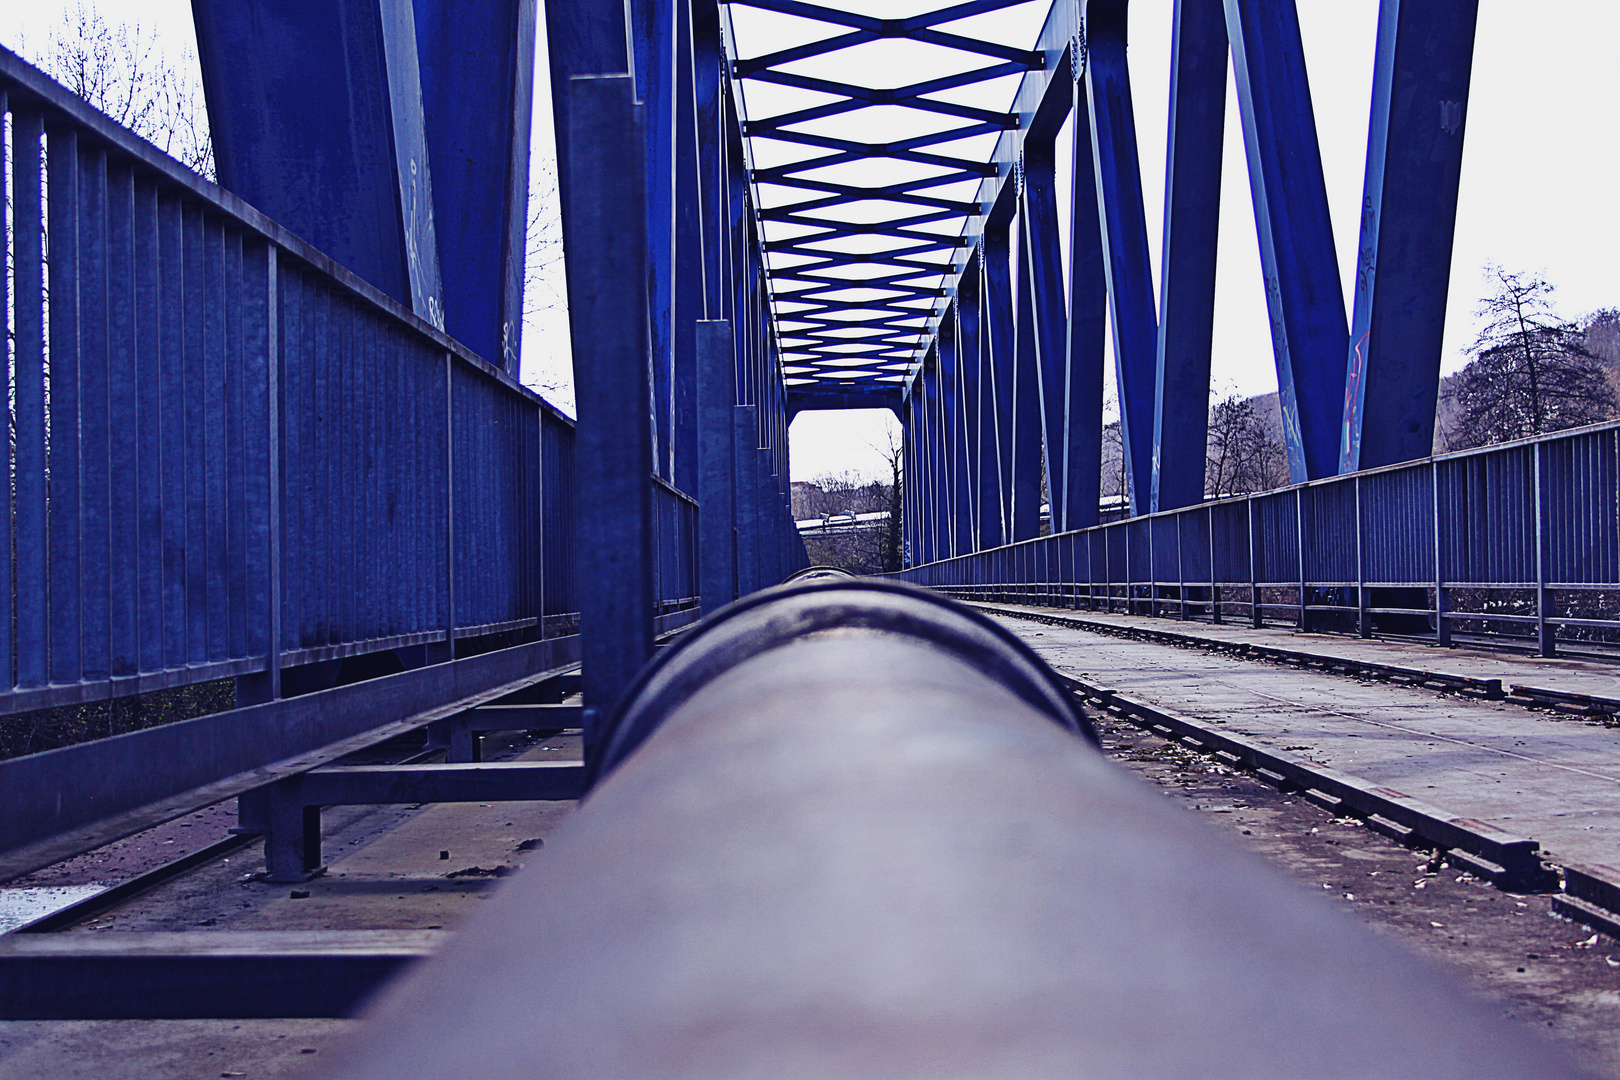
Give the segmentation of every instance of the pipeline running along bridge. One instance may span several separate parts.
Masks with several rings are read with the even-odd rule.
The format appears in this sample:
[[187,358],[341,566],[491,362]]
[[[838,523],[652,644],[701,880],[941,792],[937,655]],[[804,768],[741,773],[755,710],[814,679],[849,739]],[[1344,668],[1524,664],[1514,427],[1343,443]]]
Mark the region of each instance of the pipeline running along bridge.
[[[1430,456],[1475,22],[1474,0],[1380,0],[1355,296],[1342,296],[1294,0],[1175,0],[1162,266],[1155,296],[1126,56],[1127,0],[884,2],[597,0],[193,0],[219,186],[204,181],[3,51],[6,469],[0,512],[0,724],[180,708],[186,718],[0,760],[0,897],[128,857],[133,874],[0,940],[0,1020],[344,1017],[403,963],[441,952],[392,989],[334,1076],[1579,1075],[1572,1065],[1458,997],[1428,969],[1286,884],[1101,760],[1119,722],[1200,752],[1509,890],[1552,892],[1560,914],[1620,935],[1620,876],[1603,868],[1606,809],[1617,776],[1602,731],[1533,711],[1620,712],[1603,655],[1620,637],[1620,426],[1607,425],[1461,454]],[[1236,82],[1292,485],[1211,503],[1202,498],[1228,64]],[[892,409],[904,429],[904,570],[883,584],[818,572],[779,590],[807,561],[788,508],[788,426],[805,409]],[[320,904],[369,858],[440,846],[425,823],[461,821],[453,847],[482,851],[534,805],[548,824],[589,791],[533,869],[451,939],[421,911],[356,927]],[[519,384],[533,71],[548,72],[555,127],[578,422]],[[158,932],[132,915],[145,893],[247,851],[240,913]],[[1098,524],[1105,359],[1111,327],[1128,494],[1123,520]],[[150,859],[154,838],[223,822],[231,833],[177,860]],[[413,806],[385,820],[349,808]]]

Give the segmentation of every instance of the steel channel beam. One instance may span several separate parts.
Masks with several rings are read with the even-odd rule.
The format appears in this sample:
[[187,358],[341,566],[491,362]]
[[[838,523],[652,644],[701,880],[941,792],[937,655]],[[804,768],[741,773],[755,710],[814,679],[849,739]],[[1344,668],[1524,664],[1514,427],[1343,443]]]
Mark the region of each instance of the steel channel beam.
[[1089,115],[1113,331],[1122,446],[1126,456],[1128,491],[1133,514],[1148,513],[1152,486],[1157,323],[1126,53],[1127,0],[1088,0],[1086,8],[1087,60],[1085,76],[1088,91]]
[[1421,458],[1433,453],[1433,433],[1478,0],[1384,0],[1380,7],[1355,293],[1346,376],[1338,472],[1345,473]]
[[1294,0],[1225,0],[1227,30],[1232,52],[1271,328],[1291,478],[1295,483],[1337,474],[1344,395],[1343,369],[1348,332],[1308,81]]
[[[612,709],[652,651],[654,614],[652,498],[653,432],[645,404],[651,399],[645,318],[647,294],[641,118],[629,76],[581,76],[571,80],[563,107],[570,118],[569,158],[562,163],[571,177],[564,207],[564,229],[571,242],[567,273],[578,416],[576,461],[577,519],[581,572],[589,584],[580,597],[585,703],[599,716]],[[585,746],[590,754],[595,728],[587,717]]]
[[1222,0],[1176,0],[1171,51],[1171,85],[1161,272],[1160,317],[1155,378],[1153,512],[1176,509],[1204,501],[1212,336],[1214,311],[1228,48]]
[[529,155],[536,34],[536,0],[413,0],[427,151],[432,165],[433,207],[443,285],[444,329],[474,352],[512,375],[519,373],[525,257],[528,240]]
[[106,934],[11,935],[0,936],[0,1020],[148,1020],[349,1017],[380,987],[431,953],[449,936],[445,931],[401,930],[354,931],[202,932],[118,932]]
[[290,0],[276,3],[197,0],[194,10],[203,82],[220,183],[435,326],[444,329],[443,298],[415,25],[408,0]]

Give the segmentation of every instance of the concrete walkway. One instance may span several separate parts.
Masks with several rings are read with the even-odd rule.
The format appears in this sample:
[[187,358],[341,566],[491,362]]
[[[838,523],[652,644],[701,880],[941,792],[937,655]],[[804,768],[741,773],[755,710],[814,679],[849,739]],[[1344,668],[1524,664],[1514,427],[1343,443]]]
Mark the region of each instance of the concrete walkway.
[[[1517,705],[1230,657],[1223,654],[1002,617],[1001,621],[1058,669],[1170,711],[1397,790],[1447,810],[1538,841],[1552,861],[1620,866],[1620,730],[1581,720],[1536,712]],[[1138,624],[1218,634],[1269,635],[1265,644],[1377,654],[1378,661],[1514,680],[1508,670],[1562,675],[1575,692],[1595,692],[1599,678],[1620,689],[1620,674],[1580,661],[1538,660],[1269,631],[1139,619]],[[1457,660],[1441,669],[1435,659]]]
[[[1252,644],[1370,663],[1401,666],[1478,679],[1500,679],[1504,686],[1521,685],[1567,693],[1620,700],[1620,663],[1562,657],[1544,658],[1519,653],[1464,646],[1444,647],[1413,642],[1361,638],[1336,634],[1305,633],[1285,628],[1255,628],[1235,621],[1212,626],[1209,622],[1030,606],[1022,610],[1092,623],[1102,628],[1131,629],[1177,634],[1226,645]],[[1016,608],[1020,605],[997,604],[993,607]]]

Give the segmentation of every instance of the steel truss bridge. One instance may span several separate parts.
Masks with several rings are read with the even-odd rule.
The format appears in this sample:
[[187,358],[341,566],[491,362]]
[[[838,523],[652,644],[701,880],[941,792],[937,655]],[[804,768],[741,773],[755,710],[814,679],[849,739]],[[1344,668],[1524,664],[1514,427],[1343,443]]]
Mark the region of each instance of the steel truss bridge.
[[[0,53],[0,109],[5,129],[7,469],[0,510],[0,712],[14,716],[230,679],[237,709],[0,762],[0,879],[216,801],[243,795],[243,822],[268,828],[259,794],[403,729],[460,722],[480,703],[508,700],[581,664],[588,766],[600,767],[600,729],[665,635],[805,565],[788,506],[788,424],[803,410],[885,408],[904,425],[906,579],[960,594],[1304,625],[1335,613],[1366,634],[1396,616],[1414,633],[1519,635],[1546,653],[1570,640],[1608,640],[1620,624],[1582,599],[1620,589],[1620,434],[1613,425],[1445,458],[1429,458],[1473,44],[1474,0],[1383,0],[1380,6],[1355,296],[1342,296],[1294,0],[1175,0],[1161,287],[1154,293],[1128,68],[1126,0],[885,4],[691,0],[341,0],[300,4],[198,0],[193,4],[220,185],[204,182],[8,53]],[[1235,74],[1293,486],[1212,504],[1202,496],[1227,64]],[[542,17],[555,126],[578,422],[518,383],[533,77]],[[1129,493],[1127,520],[1098,525],[1106,330],[1111,325]],[[308,869],[288,839],[282,868]],[[1045,487],[1052,535],[1039,535]]]

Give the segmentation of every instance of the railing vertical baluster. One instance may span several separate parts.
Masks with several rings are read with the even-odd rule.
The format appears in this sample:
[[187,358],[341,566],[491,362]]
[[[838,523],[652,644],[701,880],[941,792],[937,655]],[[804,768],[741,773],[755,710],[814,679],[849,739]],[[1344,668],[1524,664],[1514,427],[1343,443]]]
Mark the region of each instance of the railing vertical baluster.
[[163,666],[170,668],[185,665],[189,661],[186,552],[187,516],[186,459],[186,384],[184,367],[185,283],[180,200],[163,191],[154,191],[157,234],[156,269],[161,298],[157,364],[161,386],[159,405],[161,420],[161,518],[162,524]]
[[1432,497],[1431,502],[1435,604],[1435,629],[1437,645],[1450,645],[1450,627],[1447,618],[1444,565],[1445,539],[1444,528],[1446,520],[1441,493],[1440,470],[1438,462],[1430,461],[1430,473]]
[[267,440],[263,475],[265,483],[262,506],[267,542],[264,581],[267,594],[263,608],[268,620],[265,642],[269,698],[281,698],[281,655],[284,631],[282,570],[284,521],[282,458],[282,418],[284,414],[283,382],[285,369],[281,329],[280,276],[278,253],[274,246],[266,245],[263,257],[264,336],[263,343],[265,369],[261,384],[265,395],[262,421]]
[[1358,475],[1354,480],[1353,494],[1355,515],[1354,520],[1356,551],[1357,595],[1357,628],[1359,636],[1365,639],[1371,637],[1372,629],[1370,618],[1366,581],[1362,485],[1361,479]]
[[45,377],[44,295],[43,116],[36,111],[20,110],[13,112],[15,349],[17,438],[15,468],[16,494],[17,685],[25,688],[40,687],[49,681],[49,515],[46,492],[47,461]]
[[1262,628],[1264,623],[1264,611],[1258,575],[1256,543],[1258,532],[1256,528],[1256,505],[1253,497],[1249,495],[1246,499],[1246,515],[1249,539],[1250,617],[1253,628]]
[[455,427],[454,358],[448,353],[443,353],[444,384],[444,445],[442,489],[445,493],[444,506],[444,582],[442,623],[445,629],[445,638],[442,658],[449,661],[455,658],[456,600],[455,592],[456,502],[455,470],[456,466]]
[[110,510],[108,302],[106,155],[104,149],[87,144],[79,148],[78,264],[79,364],[80,407],[78,421],[80,484],[80,579],[79,583],[81,664],[78,679],[100,681],[110,678]]
[[1305,488],[1303,486],[1295,488],[1295,501],[1296,547],[1299,588],[1297,599],[1298,605],[1298,628],[1303,631],[1307,629],[1307,598],[1306,541],[1303,508],[1303,495]]
[[249,656],[249,599],[255,562],[250,560],[247,528],[248,428],[251,421],[248,406],[254,395],[245,389],[250,312],[256,315],[263,302],[257,294],[250,300],[243,265],[243,237],[237,229],[228,226],[224,233],[224,295],[226,299],[225,401],[227,424],[225,431],[225,519],[227,642],[226,655],[233,660]]
[[[0,440],[0,476],[7,480],[0,484],[0,692],[10,691],[16,684],[13,663],[13,644],[12,625],[16,585],[14,577],[13,540],[12,458],[14,445],[12,363],[0,362]],[[6,126],[9,119],[13,141],[13,155],[18,152],[16,117],[11,113],[8,92],[0,86],[0,221],[6,207],[13,207],[11,172],[5,168],[4,140]],[[11,276],[0,271],[0,342],[15,341],[11,309]],[[0,235],[0,253],[15,272],[16,227],[14,223],[7,235]],[[7,359],[4,346],[0,346],[0,360]]]
[[1536,620],[1538,653],[1546,658],[1556,654],[1555,625],[1548,622],[1551,600],[1548,587],[1548,556],[1549,540],[1546,514],[1545,455],[1545,443],[1537,442],[1534,447],[1533,496],[1536,578]]
[[229,420],[226,386],[227,372],[225,310],[227,303],[223,227],[219,221],[204,216],[201,220],[202,259],[200,324],[202,329],[202,385],[192,391],[202,397],[203,418],[202,437],[202,497],[204,512],[204,597],[206,625],[206,660],[224,660],[228,653],[227,431]]
[[133,174],[127,166],[120,166],[107,171],[108,354],[107,395],[109,414],[107,437],[109,540],[108,619],[109,671],[114,678],[135,675],[141,668],[140,590],[138,569],[143,539],[137,501],[142,462],[140,441],[142,421],[137,357],[140,344],[136,310],[135,201]]
[[79,435],[80,384],[79,265],[79,170],[77,133],[71,127],[46,125],[49,313],[49,461],[50,623],[51,640],[50,681],[55,684],[78,682],[81,676],[81,537]]

